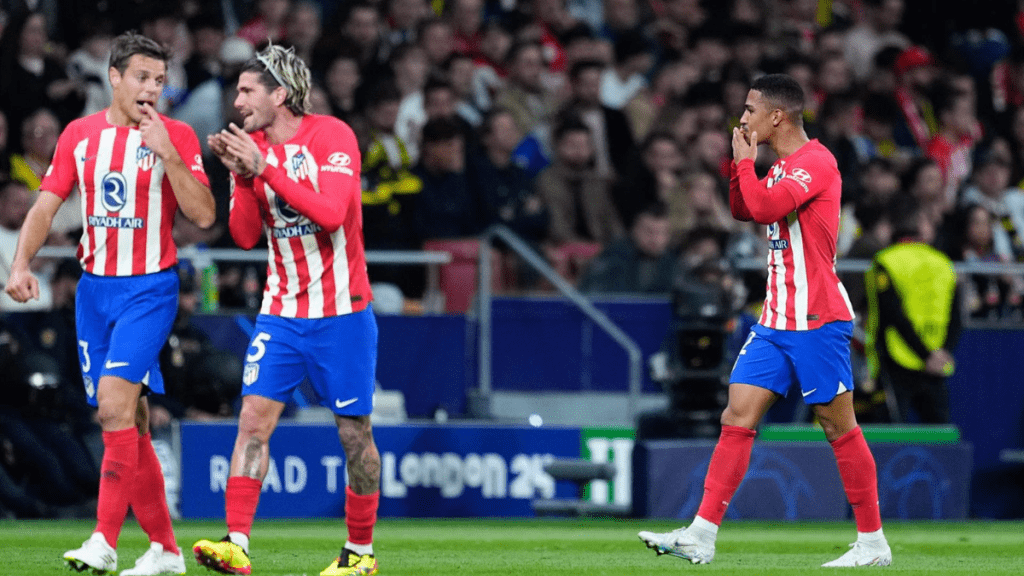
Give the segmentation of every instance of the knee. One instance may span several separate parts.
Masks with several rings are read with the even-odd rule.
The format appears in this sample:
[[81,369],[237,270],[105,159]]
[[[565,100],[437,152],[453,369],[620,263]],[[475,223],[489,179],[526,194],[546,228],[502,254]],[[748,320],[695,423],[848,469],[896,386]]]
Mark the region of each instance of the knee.
[[103,431],[108,432],[120,430],[135,426],[135,416],[134,412],[121,409],[117,406],[106,403],[102,403],[98,406],[96,418]]
[[247,444],[254,440],[258,440],[265,442],[269,440],[269,431],[272,425],[270,419],[255,411],[242,409],[239,417],[238,428],[238,435],[240,443]]
[[741,411],[737,410],[731,405],[727,405],[721,416],[720,420],[721,426],[735,426],[747,428],[752,430],[756,428],[759,417],[755,417],[750,414],[746,414]]

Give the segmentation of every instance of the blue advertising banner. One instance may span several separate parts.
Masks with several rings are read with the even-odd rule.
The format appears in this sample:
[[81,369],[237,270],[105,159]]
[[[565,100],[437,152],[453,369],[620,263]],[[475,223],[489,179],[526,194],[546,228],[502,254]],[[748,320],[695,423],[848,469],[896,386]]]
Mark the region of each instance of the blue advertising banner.
[[[383,463],[379,515],[417,517],[532,516],[531,499],[576,496],[574,485],[556,482],[542,468],[554,458],[580,457],[580,430],[573,428],[494,426],[469,426],[457,425],[404,425],[375,427],[374,436]],[[340,517],[344,513],[345,461],[334,425],[280,424],[270,442],[271,461],[257,512],[258,517]],[[181,428],[182,465],[181,514],[187,518],[223,517],[225,489],[236,431],[236,424],[182,423]]]
[[[831,447],[827,443],[787,442],[755,442],[747,475],[730,504],[726,517],[791,520],[802,519],[841,520],[849,517],[850,511]],[[883,518],[906,519],[965,519],[968,513],[972,450],[970,443],[951,444],[877,444],[870,446],[876,461],[879,484],[879,502]],[[661,440],[638,443],[634,449],[634,511],[639,516],[689,519],[697,512],[703,490],[703,482],[714,446],[714,441]]]

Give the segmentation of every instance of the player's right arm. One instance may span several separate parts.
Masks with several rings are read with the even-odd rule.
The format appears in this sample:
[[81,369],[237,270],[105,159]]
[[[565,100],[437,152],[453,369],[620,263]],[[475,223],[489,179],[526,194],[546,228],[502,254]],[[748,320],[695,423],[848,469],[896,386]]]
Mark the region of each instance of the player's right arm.
[[257,244],[262,233],[262,222],[259,203],[255,193],[252,179],[232,173],[232,189],[229,213],[229,229],[234,242],[242,249],[249,250]]
[[40,299],[38,280],[30,269],[29,264],[44,243],[49,233],[53,218],[64,200],[58,195],[45,191],[41,191],[36,201],[28,213],[20,231],[16,250],[5,292],[17,302],[26,302],[30,299]]
[[732,216],[737,220],[745,222],[751,221],[754,219],[743,199],[740,189],[740,182],[736,162],[730,162],[730,169],[731,174],[730,179],[729,200]]

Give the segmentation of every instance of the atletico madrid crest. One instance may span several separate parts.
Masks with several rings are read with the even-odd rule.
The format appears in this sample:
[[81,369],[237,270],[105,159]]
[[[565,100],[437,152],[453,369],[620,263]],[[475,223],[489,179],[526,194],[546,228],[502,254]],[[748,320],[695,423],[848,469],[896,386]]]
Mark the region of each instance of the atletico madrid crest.
[[155,165],[156,157],[152,150],[143,145],[137,149],[136,159],[138,168],[142,171],[150,170]]

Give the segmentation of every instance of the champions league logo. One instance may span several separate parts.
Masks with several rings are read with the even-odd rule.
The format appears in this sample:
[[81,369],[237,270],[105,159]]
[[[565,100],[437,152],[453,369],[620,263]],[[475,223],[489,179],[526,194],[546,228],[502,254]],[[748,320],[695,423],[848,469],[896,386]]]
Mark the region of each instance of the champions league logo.
[[114,171],[109,173],[103,177],[101,184],[100,199],[103,208],[110,212],[117,212],[124,208],[127,200],[127,184],[123,175],[119,172]]

